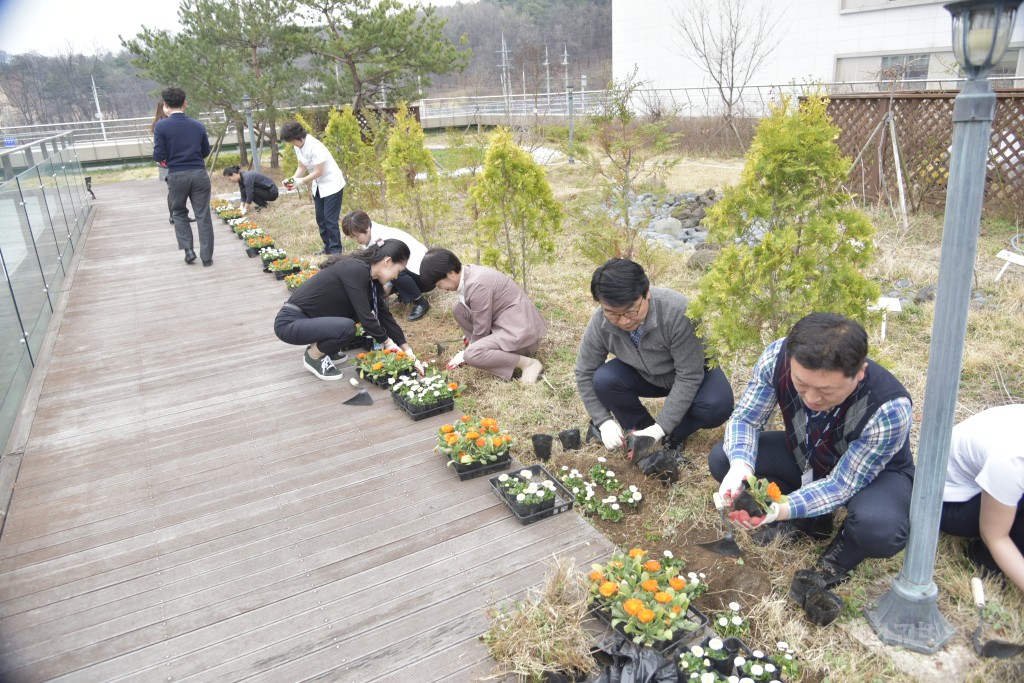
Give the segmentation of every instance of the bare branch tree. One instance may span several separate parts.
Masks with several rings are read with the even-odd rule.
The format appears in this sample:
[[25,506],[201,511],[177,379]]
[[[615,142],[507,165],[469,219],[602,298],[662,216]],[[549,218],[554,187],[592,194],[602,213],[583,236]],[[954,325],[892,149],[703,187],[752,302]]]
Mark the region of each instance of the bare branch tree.
[[722,125],[732,129],[741,148],[743,143],[735,122],[744,91],[764,62],[776,48],[780,39],[782,16],[769,0],[686,0],[673,10],[675,28],[684,42],[681,53],[708,76],[715,86],[724,108]]

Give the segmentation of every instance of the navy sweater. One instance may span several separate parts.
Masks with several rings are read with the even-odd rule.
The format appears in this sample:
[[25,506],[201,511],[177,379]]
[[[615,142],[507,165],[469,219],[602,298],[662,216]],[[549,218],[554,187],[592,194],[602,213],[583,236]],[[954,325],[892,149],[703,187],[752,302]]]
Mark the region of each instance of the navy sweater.
[[156,162],[165,162],[169,173],[181,171],[205,169],[205,158],[210,154],[210,145],[206,129],[201,123],[181,113],[176,113],[157,122],[154,129],[154,146],[153,157]]

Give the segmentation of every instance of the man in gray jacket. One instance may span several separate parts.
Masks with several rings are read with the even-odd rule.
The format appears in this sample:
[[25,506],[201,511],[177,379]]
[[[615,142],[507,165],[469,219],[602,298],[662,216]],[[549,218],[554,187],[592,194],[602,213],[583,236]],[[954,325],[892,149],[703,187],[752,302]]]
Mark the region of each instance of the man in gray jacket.
[[[624,432],[634,432],[637,437],[652,437],[656,446],[663,441],[666,449],[681,451],[689,435],[702,428],[714,428],[724,424],[733,410],[734,400],[731,386],[720,368],[706,369],[704,343],[696,334],[694,324],[686,315],[687,297],[672,290],[651,287],[643,268],[632,261],[612,258],[593,273],[590,292],[600,306],[594,313],[583,336],[575,368],[578,391],[602,444],[609,450],[624,448],[626,441]],[[652,417],[640,400],[651,397],[666,397],[657,418]]]

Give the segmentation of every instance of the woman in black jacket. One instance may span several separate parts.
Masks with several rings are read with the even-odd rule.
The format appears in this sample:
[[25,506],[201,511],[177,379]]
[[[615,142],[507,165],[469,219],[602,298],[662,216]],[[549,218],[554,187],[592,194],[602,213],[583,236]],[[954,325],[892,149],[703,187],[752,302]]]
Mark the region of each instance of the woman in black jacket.
[[278,313],[274,325],[275,335],[288,344],[307,345],[303,362],[305,368],[323,381],[342,379],[342,372],[335,366],[348,358],[340,351],[355,340],[355,324],[360,323],[366,333],[385,348],[394,349],[401,348],[411,359],[415,357],[401,329],[388,309],[383,284],[393,280],[406,267],[410,254],[408,247],[398,240],[386,240],[381,244],[361,251],[329,258],[325,266],[296,290]]
[[255,171],[241,172],[238,165],[225,168],[222,174],[238,184],[242,204],[248,212],[254,202],[258,209],[266,208],[269,202],[275,201],[279,195],[279,191],[275,182],[272,178]]

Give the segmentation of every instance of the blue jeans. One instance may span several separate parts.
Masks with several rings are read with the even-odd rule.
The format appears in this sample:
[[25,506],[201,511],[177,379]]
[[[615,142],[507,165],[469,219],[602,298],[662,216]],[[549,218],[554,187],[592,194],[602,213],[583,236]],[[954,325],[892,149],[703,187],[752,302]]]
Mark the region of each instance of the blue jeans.
[[325,252],[329,254],[342,253],[341,235],[339,225],[339,220],[342,203],[343,189],[334,194],[324,197],[320,197],[319,187],[313,197],[314,201],[316,220],[323,243]]

